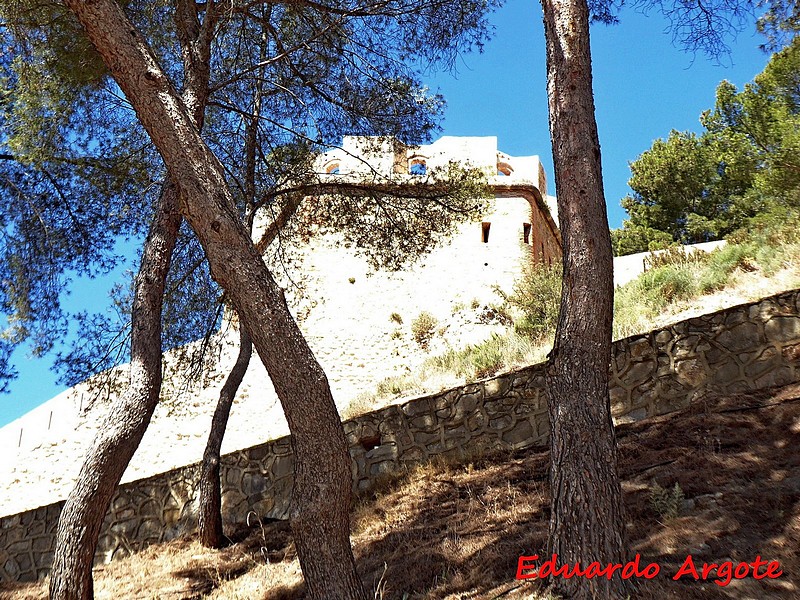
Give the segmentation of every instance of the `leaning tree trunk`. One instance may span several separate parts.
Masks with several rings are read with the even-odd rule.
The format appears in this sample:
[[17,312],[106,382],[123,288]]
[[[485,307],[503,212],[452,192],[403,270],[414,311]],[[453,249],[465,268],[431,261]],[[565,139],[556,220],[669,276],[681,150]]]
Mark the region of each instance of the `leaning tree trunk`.
[[[162,308],[166,279],[182,219],[179,206],[178,187],[168,182],[163,189],[143,251],[142,262],[136,279],[131,321],[131,350],[130,383],[124,395],[115,402],[105,420],[83,464],[74,488],[68,497],[59,519],[53,567],[51,571],[50,597],[54,600],[88,600],[93,598],[92,566],[101,527],[110,502],[122,476],[144,435],[160,396],[162,377],[161,331]],[[208,87],[208,69],[207,58],[213,22],[209,22],[205,28],[200,27],[193,4],[187,0],[177,0],[176,17],[187,73],[183,102],[198,127],[202,126]]]
[[248,368],[252,353],[252,343],[245,329],[240,324],[240,340],[237,358],[220,392],[219,399],[212,419],[212,423],[202,461],[201,472],[198,488],[199,497],[198,520],[199,539],[202,545],[212,548],[221,548],[224,542],[221,507],[220,458],[222,444],[234,398]]
[[294,480],[291,521],[300,562],[311,599],[366,599],[356,571],[349,538],[349,515],[351,491],[351,471],[345,436],[325,375],[289,311],[284,296],[254,246],[237,212],[221,166],[192,124],[186,109],[144,40],[113,0],[65,0],[65,4],[75,13],[162,156],[173,181],[180,181],[182,211],[204,248],[212,274],[229,295],[270,376],[283,407],[291,433],[294,456]]
[[165,281],[181,221],[176,188],[169,184],[162,192],[156,214],[145,244],[140,268],[136,280],[132,317],[130,383],[124,395],[115,402],[101,426],[59,518],[55,555],[51,573],[50,598],[54,600],[85,600],[93,598],[92,566],[100,529],[113,494],[131,458],[141,441],[159,397],[161,386],[161,310]]
[[[560,225],[564,247],[562,292],[559,322],[547,374],[547,388],[550,422],[552,467],[550,477],[552,500],[548,554],[557,554],[559,564],[624,563],[627,558],[622,498],[617,469],[617,451],[608,393],[613,307],[612,253],[602,183],[600,152],[593,101],[588,8],[585,0],[542,0],[547,51],[548,97]],[[555,579],[556,590],[570,598],[625,598],[630,592],[629,583],[618,577]]]

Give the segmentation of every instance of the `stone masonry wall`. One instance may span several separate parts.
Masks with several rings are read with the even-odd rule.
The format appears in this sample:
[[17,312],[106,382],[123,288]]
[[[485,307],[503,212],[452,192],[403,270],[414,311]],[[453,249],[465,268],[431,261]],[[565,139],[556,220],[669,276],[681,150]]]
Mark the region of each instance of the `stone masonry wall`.
[[[611,408],[618,424],[679,410],[705,391],[738,392],[800,381],[800,291],[795,290],[615,342],[611,367]],[[520,449],[546,443],[549,433],[544,386],[544,365],[539,364],[463,387],[389,406],[344,423],[353,463],[354,489],[367,489],[376,478],[438,456],[459,457],[490,449]],[[115,496],[101,535],[96,562],[105,562],[137,550],[151,543],[169,539],[195,529],[196,464],[122,486]],[[223,457],[223,510],[228,523],[245,522],[249,516],[286,518],[291,491],[292,455],[288,436]],[[0,519],[0,580],[31,580],[45,576],[52,561],[55,528],[62,502]]]

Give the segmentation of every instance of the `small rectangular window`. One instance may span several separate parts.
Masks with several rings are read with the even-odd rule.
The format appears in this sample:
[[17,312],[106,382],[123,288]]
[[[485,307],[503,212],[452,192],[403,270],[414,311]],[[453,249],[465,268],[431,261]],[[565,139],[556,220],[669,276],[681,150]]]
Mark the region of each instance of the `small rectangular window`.
[[489,222],[483,222],[482,225],[482,242],[484,243],[488,243],[491,223]]
[[525,244],[530,244],[531,223],[524,223],[523,226],[523,239]]

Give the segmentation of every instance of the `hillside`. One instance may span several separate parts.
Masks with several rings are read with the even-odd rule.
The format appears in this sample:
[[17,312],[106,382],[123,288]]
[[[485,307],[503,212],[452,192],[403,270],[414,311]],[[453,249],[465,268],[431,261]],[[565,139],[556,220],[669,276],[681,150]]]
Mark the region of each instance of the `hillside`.
[[[746,537],[739,539],[742,520],[739,516],[703,512],[700,520],[707,518],[709,523],[691,522],[684,534],[708,531],[699,538],[690,536],[683,540],[680,531],[654,531],[653,518],[669,528],[698,507],[704,510],[719,503],[719,489],[726,489],[733,496],[738,488],[730,487],[729,480],[758,481],[759,489],[765,490],[766,499],[756,498],[753,491],[747,491],[738,508],[762,505],[779,499],[781,504],[775,515],[759,515],[754,522],[763,524],[773,519],[772,530],[784,525],[782,518],[793,524],[797,469],[789,450],[800,425],[796,415],[790,412],[783,421],[790,434],[772,429],[773,422],[750,423],[750,430],[741,430],[733,421],[717,424],[708,414],[746,413],[772,409],[774,405],[792,404],[797,400],[798,386],[780,391],[760,392],[756,395],[721,398],[694,395],[695,403],[691,409],[675,416],[676,424],[668,417],[619,428],[624,452],[629,452],[627,482],[631,534],[637,552],[663,565],[663,571],[681,566],[670,563],[670,553],[680,555],[681,550],[666,550],[678,543],[694,544],[691,554],[701,557],[707,551],[724,551],[709,542],[728,535],[732,541],[726,554],[731,559],[754,560],[734,553],[732,548],[755,548],[765,558],[770,551],[784,564],[794,560],[792,553],[785,553],[773,543],[779,534],[755,539],[753,531],[741,533]],[[388,565],[407,562],[414,549],[404,549],[403,540],[416,544],[430,532],[427,557],[441,567],[441,571],[420,572],[420,582],[400,580],[405,589],[398,591],[397,598],[480,597],[521,597],[522,588],[496,588],[517,585],[512,582],[515,560],[519,555],[540,552],[546,535],[547,505],[546,472],[547,456],[542,448],[515,455],[474,456],[466,467],[439,464],[419,469],[404,479],[405,483],[388,486],[395,491],[372,499],[364,498],[355,518],[356,547],[367,545],[367,550],[357,550],[364,558],[365,582],[377,587],[382,571],[377,574],[371,561],[377,557]],[[748,299],[774,293],[778,287],[797,286],[797,265],[790,259],[778,261],[778,268],[767,269],[748,257],[748,253],[735,247],[697,262],[678,260],[679,268],[671,263],[656,267],[642,278],[618,289],[619,297],[638,295],[648,299],[655,288],[659,299],[669,297],[660,314],[645,323],[646,328],[665,321],[675,321]],[[194,563],[202,558],[211,562],[203,567],[207,573],[218,573],[201,584],[204,593],[220,587],[220,597],[274,597],[258,591],[235,592],[221,586],[229,565],[223,561],[235,561],[229,578],[247,582],[244,572],[261,564],[258,559],[248,558],[250,567],[244,568],[242,552],[255,548],[261,557],[268,556],[270,565],[276,562],[269,552],[274,534],[287,542],[280,548],[283,566],[297,578],[299,574],[297,564],[284,560],[292,555],[285,524],[265,524],[254,531],[231,535],[245,544],[229,548],[224,554],[209,553],[187,540],[168,546],[166,550],[150,549],[138,558],[155,556],[166,571],[165,584],[170,591],[149,591],[154,582],[130,584],[142,592],[121,592],[114,587],[127,576],[118,570],[120,561],[97,571],[108,574],[111,588],[127,597],[201,597],[197,589],[186,591],[184,582],[174,580],[171,573],[190,572]],[[702,280],[720,268],[725,264],[725,283],[716,293],[696,294],[698,287],[681,283],[689,271]],[[637,304],[625,304],[625,326],[642,326],[636,319],[649,313]],[[507,566],[493,572],[492,587],[473,573],[493,562]],[[738,323],[749,314],[754,325],[761,314],[739,308],[740,316],[730,321],[726,315],[710,317],[719,323]],[[780,597],[782,579],[758,584],[777,585],[777,591],[732,597]],[[727,443],[737,449],[732,472],[721,452]],[[700,471],[696,473],[689,463],[705,451],[703,444],[710,447],[710,455],[698,463]],[[749,594],[746,581],[725,586],[727,596],[700,595],[696,597],[730,597],[729,591],[739,585]],[[540,538],[519,537],[524,523],[532,531],[540,529]],[[440,512],[430,523],[423,509],[429,504]],[[788,538],[787,547],[793,547],[796,530],[791,527],[781,535]],[[444,480],[455,490],[455,497],[438,485]],[[156,566],[133,566],[141,572],[154,573]],[[390,591],[389,566],[381,585],[386,585],[385,594]],[[513,549],[513,556],[503,555],[499,547],[506,544]],[[268,580],[259,570],[254,585],[262,585]],[[530,463],[535,466],[519,475],[513,470]],[[718,490],[696,485],[696,481],[714,483]],[[777,449],[770,455],[761,447],[775,443]],[[779,310],[795,310],[796,304],[793,299]],[[418,522],[410,533],[403,529],[407,522]],[[535,493],[537,500],[532,503],[524,497],[528,492]],[[640,438],[649,440],[645,446],[630,443]],[[722,475],[715,480],[710,474],[714,466]],[[643,597],[671,597],[648,592]],[[496,523],[489,530],[479,523]],[[460,581],[455,591],[447,586]],[[487,557],[484,548],[494,548]],[[50,447],[51,453],[58,455],[58,449]],[[639,477],[643,468],[648,478]],[[409,568],[416,572],[420,569],[412,564]],[[751,449],[746,446],[748,440],[753,440]],[[478,560],[484,561],[479,567],[473,563]],[[249,518],[249,526],[255,526],[253,519]],[[285,597],[297,597],[294,591]],[[630,438],[629,427],[636,433]],[[502,518],[492,513],[500,510]],[[720,586],[708,588],[716,592]]]
[[[78,386],[45,403],[21,418],[0,429],[0,450],[6,458],[0,466],[0,515],[8,515],[65,498],[78,472],[82,460],[108,408],[108,403],[96,402],[88,410],[86,404],[93,396],[83,386]],[[123,483],[150,476],[200,460],[220,385],[235,354],[233,343],[226,338],[218,363],[204,381],[196,381],[186,390],[167,385],[163,396],[181,398],[180,402],[162,402],[157,408],[150,426],[123,479]],[[408,334],[395,342],[405,357],[415,356],[414,377],[391,378],[390,385],[378,385],[378,393],[337,395],[339,408],[346,417],[406,397],[437,391],[465,383],[465,375],[438,370],[433,376],[423,377],[425,369],[420,364],[423,358],[445,352],[450,346],[477,334],[479,340],[508,330],[508,326],[481,318],[491,307],[482,302],[475,307],[466,305],[439,323],[439,330],[447,330],[446,339],[438,334],[424,353]],[[288,430],[279,402],[271,391],[271,383],[259,361],[254,360],[237,396],[222,449],[226,453],[256,445],[268,439],[287,434]],[[629,327],[625,335],[758,298],[800,285],[797,265],[790,265],[767,278],[762,271],[738,271],[724,290],[670,305],[656,320],[650,317]],[[548,347],[526,342],[526,351],[512,358],[502,367],[503,371],[540,361],[547,354]],[[616,258],[615,272],[621,285],[642,271],[643,254]],[[169,453],[161,451],[166,444],[170,449]]]
[[[795,451],[800,441],[800,383],[759,393],[724,396],[708,395],[683,412],[619,427],[620,463],[633,550],[641,555],[641,563],[657,562],[662,573],[642,586],[638,598],[696,600],[791,599],[800,596],[800,455]],[[423,467],[393,481],[386,481],[379,492],[360,498],[353,517],[354,549],[365,586],[382,600],[493,598],[546,600],[539,583],[515,581],[518,556],[544,552],[549,496],[547,481],[548,452],[540,447],[518,454],[477,457],[464,466],[440,464]],[[290,600],[304,596],[292,539],[284,523],[252,524],[235,536],[236,543],[220,552],[209,552],[191,540],[176,540],[95,570],[97,599],[188,598]],[[726,586],[689,579],[671,580],[689,553],[698,566],[703,562],[752,561],[757,557],[780,563],[784,574],[776,579],[734,579]],[[6,600],[29,600],[46,598],[45,583],[0,586],[0,597]],[[658,488],[669,491],[658,498]]]
[[[79,387],[72,392],[66,392],[0,430],[0,449],[6,458],[0,466],[0,515],[8,515],[65,498],[79,469],[81,461],[109,405],[97,401],[89,411],[83,404],[92,396]],[[123,483],[146,477],[200,460],[219,385],[234,354],[232,345],[228,344],[222,349],[218,367],[211,372],[216,383],[195,382],[195,389],[183,390],[190,398],[178,404],[160,403],[144,439],[123,478]],[[768,272],[761,268],[734,269],[723,289],[685,299],[678,298],[658,310],[656,316],[626,309],[625,325],[620,337],[763,297],[780,291],[800,286],[800,263],[786,259],[779,268]],[[288,431],[279,403],[271,392],[271,385],[259,361],[254,362],[244,381],[232,413],[222,452],[231,452],[261,443],[266,439],[285,435]],[[339,407],[346,417],[398,400],[462,384],[476,373],[460,374],[447,367],[428,374],[423,365],[410,374],[379,384],[377,392],[343,400]],[[499,369],[503,371],[540,361],[549,349],[547,345],[524,340],[524,350],[506,359]],[[439,331],[455,332],[465,329],[465,323],[477,322],[488,307],[481,304],[476,307],[466,306],[439,324]],[[641,271],[643,254],[616,258],[616,272],[629,280],[631,275]],[[448,349],[447,340],[437,334],[425,356],[434,357]],[[508,331],[510,326],[491,321],[486,327],[496,332]],[[177,394],[176,390],[167,387],[164,396]],[[402,339],[404,345],[416,345],[414,341]],[[171,451],[162,452],[167,443]]]

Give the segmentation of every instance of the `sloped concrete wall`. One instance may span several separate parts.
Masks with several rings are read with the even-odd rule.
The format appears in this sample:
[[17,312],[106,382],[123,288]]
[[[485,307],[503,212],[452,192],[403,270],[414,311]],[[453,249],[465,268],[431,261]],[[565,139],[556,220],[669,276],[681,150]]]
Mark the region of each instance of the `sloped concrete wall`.
[[[629,422],[682,409],[704,391],[740,392],[800,381],[800,291],[795,290],[615,342],[611,367],[611,407],[617,422]],[[546,443],[549,433],[544,384],[544,365],[538,364],[484,381],[379,409],[344,423],[353,463],[353,488],[366,490],[378,477],[439,456],[460,457],[492,449],[520,449]],[[148,544],[194,531],[197,470],[196,464],[122,486],[115,497],[103,529],[96,560],[104,562],[139,549]],[[292,453],[288,436],[223,457],[223,508],[227,522],[244,523],[249,516],[285,518],[288,512],[292,483]],[[55,527],[62,504],[58,503],[0,519],[0,580],[29,580],[45,576],[52,561]]]

